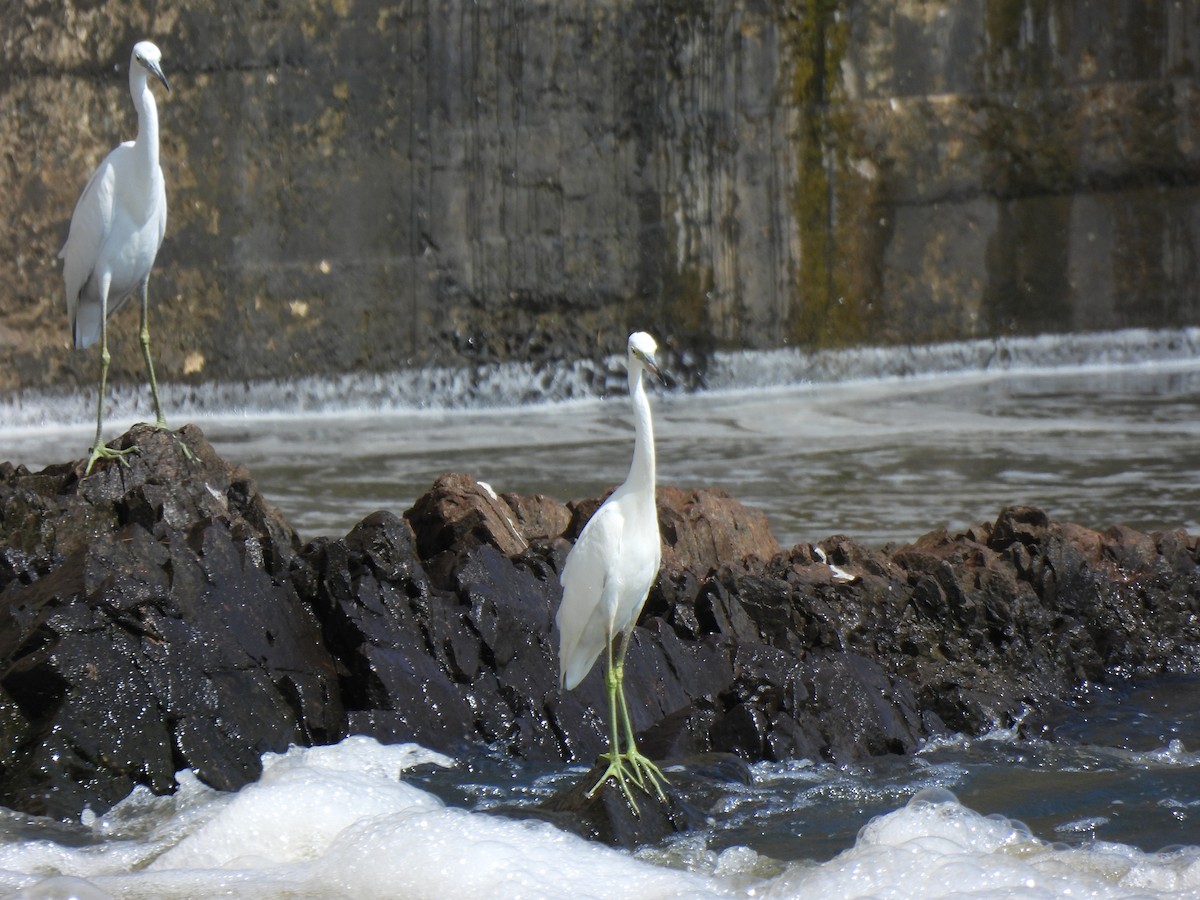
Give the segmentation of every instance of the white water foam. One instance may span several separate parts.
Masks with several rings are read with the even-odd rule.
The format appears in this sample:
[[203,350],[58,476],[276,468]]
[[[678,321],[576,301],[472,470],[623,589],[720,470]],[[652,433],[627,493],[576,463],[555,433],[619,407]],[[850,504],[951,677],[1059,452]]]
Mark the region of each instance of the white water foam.
[[974,813],[941,787],[924,790],[903,807],[865,823],[854,846],[826,863],[764,860],[749,848],[735,847],[714,854],[693,843],[683,852],[633,855],[594,844],[547,825],[446,807],[440,800],[404,781],[404,770],[423,763],[449,765],[450,759],[412,745],[387,746],[356,736],[337,745],[265,755],[263,777],[234,794],[221,794],[181,772],[179,793],[159,799],[139,789],[105,816],[89,817],[90,841],[67,844],[7,835],[0,845],[0,896],[25,900],[60,898],[194,898],[214,896],[268,898],[615,898],[1086,897],[1200,897],[1200,847],[1150,855],[1116,843],[1070,848],[1037,840],[1020,822]]
[[[468,409],[503,409],[602,397],[623,389],[625,381],[623,354],[602,359],[552,363],[513,363],[461,368],[444,367],[238,383],[160,384],[164,405],[175,421],[234,415],[254,416]],[[714,353],[704,372],[674,371],[677,381],[720,392],[860,380],[888,380],[936,375],[1035,371],[1074,368],[1194,364],[1200,357],[1200,328],[1140,330],[977,340],[928,345],[867,347],[809,352],[794,349]],[[80,426],[92,421],[95,400],[92,386],[70,390],[25,390],[0,398],[0,428]],[[148,408],[148,389],[142,384],[110,385],[105,419],[115,427],[139,421]]]
[[963,373],[998,372],[1030,372],[1068,367],[1074,369],[1107,368],[1156,364],[1191,364],[1200,358],[1200,328],[1176,329],[1132,329],[1110,332],[1047,335],[885,347],[866,347],[810,352],[791,350],[715,354],[704,382],[712,389],[741,389],[868,379],[882,380]]
[[796,865],[774,880],[758,897],[847,897],[910,898],[915,897],[1072,898],[1200,897],[1200,847],[1165,854],[1146,854],[1124,845],[1098,843],[1082,848],[1066,848],[1034,839],[1021,823],[998,816],[983,816],[959,804],[947,790],[935,789],[918,794],[901,810],[874,819],[863,828],[854,847],[822,866]]

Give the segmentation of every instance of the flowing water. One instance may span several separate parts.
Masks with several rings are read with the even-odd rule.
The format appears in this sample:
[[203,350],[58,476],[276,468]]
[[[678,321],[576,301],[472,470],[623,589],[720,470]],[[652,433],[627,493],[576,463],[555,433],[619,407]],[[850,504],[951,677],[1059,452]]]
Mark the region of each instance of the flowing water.
[[[595,847],[545,825],[503,819],[485,811],[542,797],[579,770],[521,766],[483,751],[451,762],[423,750],[350,739],[335,747],[267,757],[264,778],[235,795],[218,794],[181,772],[181,792],[163,800],[137,792],[115,810],[68,824],[0,816],[0,895],[181,897],[774,896],[1199,896],[1200,884],[1200,679],[1177,678],[1147,685],[1088,686],[1048,739],[998,729],[981,738],[946,737],[910,758],[885,758],[851,768],[807,760],[755,765],[750,782],[699,778],[688,792],[710,822],[705,828],[634,855]],[[720,488],[765,511],[784,545],[844,533],[874,546],[992,519],[1004,504],[1028,503],[1085,526],[1200,530],[1200,334],[1189,331],[1132,333],[807,356],[789,353],[733,355],[716,360],[700,395],[661,391],[653,398],[661,482]],[[466,471],[501,491],[548,494],[561,500],[593,495],[625,477],[632,425],[619,374],[582,379],[615,388],[608,400],[590,396],[579,380],[517,369],[462,378],[453,373],[167,393],[168,409],[200,425],[223,457],[247,464],[266,494],[307,537],[342,534],[375,508],[403,511],[444,470]],[[87,395],[17,397],[0,410],[0,457],[36,466],[81,456],[90,436]],[[120,396],[107,434],[117,435],[144,397]]]

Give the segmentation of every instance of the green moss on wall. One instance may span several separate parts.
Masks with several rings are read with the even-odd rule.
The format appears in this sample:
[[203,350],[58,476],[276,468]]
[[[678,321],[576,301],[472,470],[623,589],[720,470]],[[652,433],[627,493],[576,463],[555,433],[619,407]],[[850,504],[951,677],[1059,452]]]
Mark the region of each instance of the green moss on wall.
[[782,8],[781,32],[792,57],[791,101],[799,113],[793,210],[800,240],[800,271],[789,322],[791,342],[804,346],[839,346],[862,341],[867,335],[872,279],[863,277],[865,264],[870,270],[873,228],[866,227],[865,216],[873,206],[869,191],[849,164],[859,145],[852,118],[841,96],[841,68],[849,40],[849,18],[838,0],[792,0]]
[[1069,21],[1071,4],[1065,4],[1060,0],[987,0],[984,14],[986,83],[994,89],[1001,90],[1027,87],[1040,89],[1061,82],[1062,73],[1054,63],[1062,57],[1059,48],[1069,41],[1069,35],[1063,31],[1065,21]]
[[713,274],[710,267],[681,270],[669,269],[664,274],[665,319],[670,322],[684,334],[694,336],[693,340],[703,341],[712,333],[709,318],[709,298],[713,289]]
[[[1030,5],[1030,0],[990,0],[986,5],[985,26],[989,43],[993,49],[1015,48],[1019,42],[1022,19]],[[1035,6],[1045,6],[1044,0],[1032,0]]]

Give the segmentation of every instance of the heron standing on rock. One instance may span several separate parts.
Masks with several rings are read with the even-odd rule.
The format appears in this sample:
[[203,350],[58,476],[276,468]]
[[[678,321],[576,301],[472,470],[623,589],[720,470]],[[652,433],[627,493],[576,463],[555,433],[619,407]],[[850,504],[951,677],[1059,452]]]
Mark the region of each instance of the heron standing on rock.
[[142,41],[133,46],[128,83],[138,118],[137,137],[121,144],[111,151],[93,173],[75,207],[67,240],[58,256],[63,259],[67,310],[75,347],[81,349],[101,341],[97,431],[85,472],[89,473],[98,458],[121,459],[130,451],[110,449],[102,441],[103,405],[110,357],[107,344],[107,318],[139,290],[142,298],[140,340],[148,369],[157,427],[166,428],[153,368],[148,327],[148,278],[165,232],[167,209],[163,174],[159,160],[159,128],[156,103],[148,81],[152,76],[171,91],[161,67],[161,52],[152,42]]
[[659,375],[654,355],[658,347],[651,335],[638,331],[628,338],[628,384],[635,415],[635,436],[633,457],[628,477],[590,518],[568,555],[561,574],[564,595],[555,619],[560,633],[560,675],[563,688],[573,690],[590,670],[601,652],[606,652],[605,676],[609,707],[610,743],[607,768],[588,796],[593,795],[606,780],[613,777],[637,812],[630,784],[655,792],[665,802],[664,777],[656,765],[637,750],[623,686],[624,659],[632,631],[660,569],[661,543],[655,500],[655,448],[650,407],[642,377],[644,369]]

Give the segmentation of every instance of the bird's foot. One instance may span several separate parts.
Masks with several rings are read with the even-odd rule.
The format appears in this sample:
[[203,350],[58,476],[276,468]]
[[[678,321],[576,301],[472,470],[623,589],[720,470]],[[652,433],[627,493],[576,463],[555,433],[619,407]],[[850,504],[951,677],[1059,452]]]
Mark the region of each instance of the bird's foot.
[[168,426],[165,418],[160,413],[153,427],[160,431],[168,432],[175,441],[187,462],[195,462],[197,459],[184,440],[177,434],[171,431]]
[[656,764],[637,750],[636,746],[632,746],[624,755],[628,761],[632,774],[633,781],[644,791],[649,793],[651,789],[656,793],[659,799],[665,803],[668,799],[664,790],[667,779]]
[[130,464],[125,457],[129,454],[135,454],[140,452],[140,448],[136,446],[120,450],[109,447],[98,441],[90,451],[89,459],[85,471],[85,476],[90,474],[96,462],[101,459],[115,459],[128,468]]
[[609,759],[609,765],[596,783],[587,793],[588,798],[594,796],[604,783],[612,777],[623,792],[635,815],[640,816],[640,809],[630,786],[631,777],[627,776],[622,754],[616,753],[601,754],[600,759]]
[[196,461],[196,456],[190,449],[184,440],[178,434],[172,434],[172,436],[175,440],[186,461],[190,463]]
[[609,759],[609,765],[593,787],[586,793],[589,798],[594,795],[607,780],[612,778],[621,789],[635,814],[640,816],[640,809],[633,793],[632,784],[648,795],[652,790],[663,803],[669,802],[662,785],[667,784],[667,779],[655,763],[635,749],[619,754],[608,753],[599,755],[601,760]]

